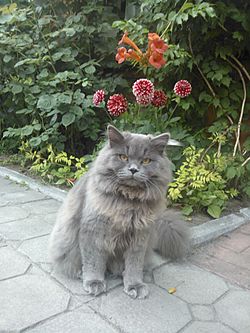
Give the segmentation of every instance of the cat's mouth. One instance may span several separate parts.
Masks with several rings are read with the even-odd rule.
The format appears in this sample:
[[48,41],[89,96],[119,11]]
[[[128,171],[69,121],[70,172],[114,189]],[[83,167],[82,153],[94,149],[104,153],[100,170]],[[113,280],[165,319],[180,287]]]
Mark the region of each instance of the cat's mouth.
[[120,178],[120,183],[123,185],[131,187],[145,187],[143,186],[144,182],[142,180],[134,175],[129,176]]

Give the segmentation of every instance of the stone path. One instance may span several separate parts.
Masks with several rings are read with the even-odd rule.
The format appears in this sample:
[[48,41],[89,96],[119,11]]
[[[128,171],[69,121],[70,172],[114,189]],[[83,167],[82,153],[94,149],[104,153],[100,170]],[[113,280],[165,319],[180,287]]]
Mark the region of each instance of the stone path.
[[[250,333],[250,223],[232,233],[195,251],[184,263],[169,263],[158,257],[152,273],[144,277],[150,283],[151,293],[147,300],[132,300],[122,292],[121,280],[108,280],[108,293],[97,298],[84,295],[80,280],[70,280],[53,272],[47,257],[47,246],[48,236],[52,229],[58,207],[60,203],[41,194],[0,177],[0,332],[65,333],[161,333]],[[167,290],[173,286],[178,290],[173,294],[169,294]]]

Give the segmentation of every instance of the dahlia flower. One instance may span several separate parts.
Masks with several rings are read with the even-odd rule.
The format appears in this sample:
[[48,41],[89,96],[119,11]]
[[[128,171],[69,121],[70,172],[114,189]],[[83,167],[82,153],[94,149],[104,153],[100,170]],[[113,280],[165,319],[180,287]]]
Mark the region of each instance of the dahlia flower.
[[133,89],[133,93],[136,98],[137,99],[141,100],[143,97],[143,99],[147,99],[150,103],[152,101],[154,93],[154,86],[152,82],[150,80],[146,79],[139,79],[133,84],[132,91]]
[[191,84],[186,80],[181,80],[177,82],[176,83],[174,87],[174,91],[176,95],[182,98],[187,97],[189,95],[190,95],[192,88]]
[[155,90],[154,93],[154,95],[151,103],[153,103],[151,104],[157,107],[161,107],[165,105],[167,101],[167,97],[163,90]]
[[107,103],[107,107],[108,111],[111,115],[116,117],[127,111],[128,104],[126,98],[121,94],[115,94],[111,96],[110,97]]
[[104,102],[105,94],[104,90],[97,90],[93,96],[93,104],[96,106],[98,106],[103,100]]

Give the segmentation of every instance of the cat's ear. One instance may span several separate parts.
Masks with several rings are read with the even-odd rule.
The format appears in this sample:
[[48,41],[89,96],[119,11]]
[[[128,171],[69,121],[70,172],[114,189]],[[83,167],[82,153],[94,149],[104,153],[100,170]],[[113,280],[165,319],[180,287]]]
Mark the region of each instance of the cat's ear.
[[115,145],[119,145],[123,143],[124,141],[124,136],[122,134],[118,129],[111,125],[108,125],[107,129],[107,133],[109,142],[111,148]]
[[164,133],[159,135],[155,137],[154,136],[151,140],[151,144],[152,143],[154,148],[161,154],[163,154],[164,150],[165,149],[167,145],[169,140],[170,140],[170,134],[168,133]]

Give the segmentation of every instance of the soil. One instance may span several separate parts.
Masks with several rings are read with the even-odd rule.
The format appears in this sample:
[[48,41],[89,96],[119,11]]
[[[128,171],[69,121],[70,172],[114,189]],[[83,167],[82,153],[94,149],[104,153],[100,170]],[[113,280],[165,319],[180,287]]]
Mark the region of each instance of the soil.
[[[0,166],[4,166],[12,170],[13,170],[30,177],[45,185],[52,185],[50,184],[45,182],[44,179],[37,175],[35,175],[23,167],[17,164],[6,164],[6,156],[2,155],[1,157],[0,155]],[[228,203],[226,207],[223,211],[221,217],[234,213],[239,213],[240,209],[245,208],[250,206],[250,204],[249,200],[248,200],[231,199]],[[194,213],[191,217],[185,218],[184,219],[192,225],[197,225],[202,224],[206,222],[214,220],[212,217],[205,213],[200,212],[202,213]],[[175,212],[175,214],[182,215],[181,212],[180,208],[176,207],[172,207],[171,210]],[[64,185],[53,185],[54,187],[59,188],[65,190],[69,190],[69,187],[68,187]]]

